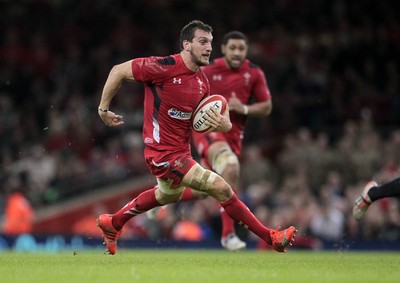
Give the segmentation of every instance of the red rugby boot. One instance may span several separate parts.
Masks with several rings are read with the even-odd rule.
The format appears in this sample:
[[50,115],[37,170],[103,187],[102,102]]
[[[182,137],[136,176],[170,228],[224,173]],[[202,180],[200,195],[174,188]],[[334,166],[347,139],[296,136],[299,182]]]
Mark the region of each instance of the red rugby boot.
[[279,252],[286,252],[286,247],[291,246],[293,241],[294,241],[295,234],[297,230],[292,226],[290,226],[290,227],[282,231],[280,231],[280,227],[274,230],[270,230],[270,233],[272,244],[273,249]]
[[122,231],[122,229],[120,230],[116,230],[112,224],[112,214],[101,214],[97,220],[97,226],[102,230],[104,242],[103,244],[105,244],[107,248],[106,253],[113,255],[116,253],[116,248],[117,240],[120,235]]

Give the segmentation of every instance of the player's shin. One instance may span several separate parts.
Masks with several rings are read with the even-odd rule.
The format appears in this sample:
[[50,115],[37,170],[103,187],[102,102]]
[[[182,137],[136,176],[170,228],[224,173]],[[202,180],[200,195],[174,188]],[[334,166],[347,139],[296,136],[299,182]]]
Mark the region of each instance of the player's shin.
[[239,200],[235,194],[231,198],[224,202],[220,203],[228,215],[233,219],[254,233],[270,245],[272,243],[270,235],[270,230],[261,223],[248,208],[243,202]]
[[128,203],[116,213],[114,215],[112,221],[113,226],[118,230],[120,230],[126,222],[130,220],[133,217],[149,210],[160,205],[156,199],[155,196],[156,187],[143,192],[138,196],[130,202]]

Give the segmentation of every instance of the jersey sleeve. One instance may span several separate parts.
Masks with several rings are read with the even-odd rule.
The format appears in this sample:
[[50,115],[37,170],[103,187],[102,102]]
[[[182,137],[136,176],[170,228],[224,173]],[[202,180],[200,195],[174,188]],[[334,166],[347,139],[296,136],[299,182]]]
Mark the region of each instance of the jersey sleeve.
[[159,62],[160,58],[152,56],[154,57],[141,58],[137,58],[132,60],[132,73],[135,81],[142,82],[154,82],[163,77],[166,73],[170,66],[163,65]]
[[253,88],[253,94],[255,99],[259,102],[263,101],[267,101],[271,99],[271,95],[267,82],[264,72],[259,68],[256,68],[255,73],[256,73],[256,77],[255,82]]

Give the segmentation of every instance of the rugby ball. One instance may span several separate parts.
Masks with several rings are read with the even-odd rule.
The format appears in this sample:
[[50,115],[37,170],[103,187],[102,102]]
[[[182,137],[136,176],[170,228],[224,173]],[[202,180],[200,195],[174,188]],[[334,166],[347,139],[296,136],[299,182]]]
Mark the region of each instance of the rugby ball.
[[203,133],[208,131],[211,127],[205,125],[205,121],[206,111],[213,107],[215,109],[220,113],[223,114],[227,106],[227,102],[225,98],[220,95],[216,94],[207,97],[200,101],[193,114],[192,119],[192,125],[193,129],[197,132]]

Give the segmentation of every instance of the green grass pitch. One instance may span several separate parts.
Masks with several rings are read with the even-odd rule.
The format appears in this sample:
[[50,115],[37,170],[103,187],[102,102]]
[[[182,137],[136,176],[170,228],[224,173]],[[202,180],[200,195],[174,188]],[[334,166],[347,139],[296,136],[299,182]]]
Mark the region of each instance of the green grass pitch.
[[329,282],[339,283],[346,282],[356,283],[377,282],[400,282],[400,253],[378,252],[319,252],[290,250],[287,254],[280,254],[272,251],[262,252],[258,251],[230,252],[219,250],[150,250],[121,250],[114,256],[104,255],[101,250],[56,253],[50,254],[0,252],[0,281],[6,283],[48,283],[76,282],[95,283],[105,282],[110,283],[138,283],[155,282],[166,283],[172,282],[193,283],[230,283],[234,282],[247,283],[256,282],[287,283],[316,282],[320,283]]

